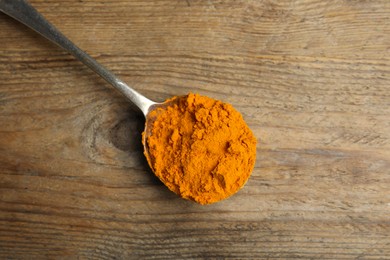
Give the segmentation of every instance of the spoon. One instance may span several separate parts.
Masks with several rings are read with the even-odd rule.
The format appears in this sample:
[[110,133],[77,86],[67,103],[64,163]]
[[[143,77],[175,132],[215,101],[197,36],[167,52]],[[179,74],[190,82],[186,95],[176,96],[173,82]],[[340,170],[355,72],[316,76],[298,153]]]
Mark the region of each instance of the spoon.
[[192,200],[201,204],[210,204],[229,197],[241,189],[248,179],[255,163],[256,151],[256,139],[239,112],[230,105],[217,100],[193,94],[172,98],[162,103],[157,103],[145,97],[133,89],[78,47],[68,39],[25,0],[0,0],[0,10],[29,27],[63,48],[98,74],[137,106],[143,113],[145,117],[145,127],[142,137],[144,153],[150,167],[155,174],[169,189],[185,199]]
[[[163,111],[166,107],[170,106],[179,101],[183,96],[163,103],[157,103],[147,98],[129,86],[110,71],[100,64],[85,52],[78,47],[73,43],[47,20],[30,4],[25,0],[0,0],[0,11],[6,14],[32,29],[70,53],[77,59],[86,65],[109,83],[137,106],[142,112],[146,118],[144,133],[142,136],[142,140],[144,147],[144,153],[151,168],[154,172],[149,151],[146,140],[151,133],[151,128],[158,115],[158,111]],[[156,113],[149,113],[156,110]]]

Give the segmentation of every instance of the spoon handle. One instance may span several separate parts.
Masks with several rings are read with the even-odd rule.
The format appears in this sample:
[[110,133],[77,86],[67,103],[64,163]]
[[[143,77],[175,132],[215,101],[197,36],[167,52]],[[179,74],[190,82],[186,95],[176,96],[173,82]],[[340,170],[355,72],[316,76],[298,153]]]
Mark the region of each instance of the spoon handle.
[[0,0],[0,11],[1,11],[34,30],[49,40],[55,43],[67,51],[94,71],[123,94],[125,96],[129,99],[146,115],[149,109],[149,107],[156,103],[148,99],[130,87],[111,72],[78,47],[73,43],[48,21],[32,6],[25,0]]

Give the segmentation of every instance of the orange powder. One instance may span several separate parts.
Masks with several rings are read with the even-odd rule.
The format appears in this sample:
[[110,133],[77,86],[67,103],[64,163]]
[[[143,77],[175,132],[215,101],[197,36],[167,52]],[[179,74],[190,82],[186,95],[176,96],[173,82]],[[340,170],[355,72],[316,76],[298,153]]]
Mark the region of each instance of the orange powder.
[[240,114],[230,105],[217,100],[195,94],[190,94],[177,103],[164,109],[151,112],[159,114],[151,129],[151,134],[146,140],[150,156],[149,162],[156,175],[168,188],[182,197],[203,204],[210,204],[226,198],[237,192],[246,182],[254,166],[256,154],[256,139]]

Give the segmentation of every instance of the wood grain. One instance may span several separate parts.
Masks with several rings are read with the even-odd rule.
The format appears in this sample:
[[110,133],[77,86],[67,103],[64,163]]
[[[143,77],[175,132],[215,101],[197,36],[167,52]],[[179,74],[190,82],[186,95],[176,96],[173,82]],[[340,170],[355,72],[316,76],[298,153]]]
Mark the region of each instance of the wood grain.
[[48,258],[83,259],[192,259],[196,258],[239,259],[390,259],[390,1],[249,0],[245,1],[121,1],[31,0],[32,4],[72,40],[142,93],[158,102],[174,95],[195,92],[228,102],[241,112],[258,139],[257,162],[251,178],[238,194],[220,203],[204,206],[180,199],[161,184],[149,169],[142,154],[141,133],[144,122],[141,113],[92,72],[60,49],[5,15],[0,14],[0,259]]

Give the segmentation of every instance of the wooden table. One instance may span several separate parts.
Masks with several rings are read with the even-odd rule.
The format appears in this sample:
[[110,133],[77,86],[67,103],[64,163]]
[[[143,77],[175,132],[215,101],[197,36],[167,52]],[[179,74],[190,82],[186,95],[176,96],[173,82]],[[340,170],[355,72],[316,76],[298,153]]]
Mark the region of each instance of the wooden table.
[[144,120],[140,112],[106,83],[78,61],[34,32],[0,13],[0,258],[131,259],[256,258],[279,259],[390,259],[390,1],[297,1],[155,1],[127,0],[121,1],[31,0],[32,4],[72,40],[140,92],[159,102],[171,96],[195,92],[228,102],[241,112],[258,139],[256,166],[248,183],[237,195],[207,207],[183,200],[169,191],[150,171],[142,153],[141,136]]

